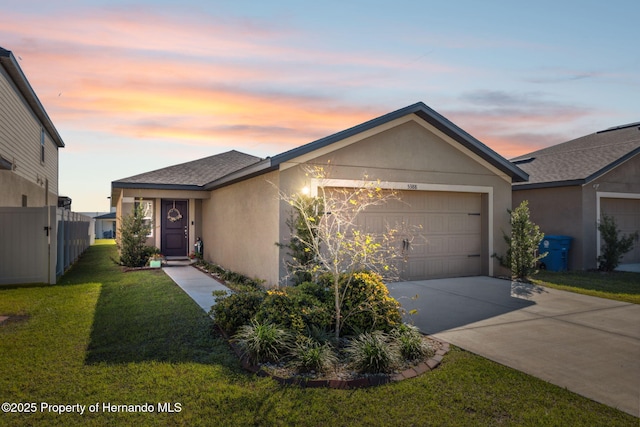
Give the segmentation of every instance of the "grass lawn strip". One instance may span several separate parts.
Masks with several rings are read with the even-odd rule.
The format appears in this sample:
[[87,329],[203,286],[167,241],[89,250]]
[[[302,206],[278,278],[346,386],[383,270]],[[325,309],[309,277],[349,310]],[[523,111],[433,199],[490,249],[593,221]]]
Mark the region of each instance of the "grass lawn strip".
[[[115,249],[112,245],[96,245],[91,247],[78,264],[55,286],[0,288],[0,314],[27,316],[25,321],[0,324],[0,399],[4,402],[99,405],[100,411],[58,414],[53,412],[17,413],[0,413],[0,424],[7,426],[40,425],[195,425],[319,426],[384,425],[582,425],[637,426],[638,419],[545,382],[453,347],[438,369],[413,379],[371,388],[354,390],[310,389],[280,385],[273,380],[245,373],[224,340],[212,331],[211,319],[161,271],[123,272],[109,260]],[[111,411],[105,408],[147,403],[155,406],[154,413]],[[180,411],[158,413],[159,404],[178,404]]]
[[532,279],[533,283],[558,289],[593,296],[637,304],[640,304],[640,273],[626,272],[611,272],[607,273],[595,271],[582,271],[560,272],[540,271]]

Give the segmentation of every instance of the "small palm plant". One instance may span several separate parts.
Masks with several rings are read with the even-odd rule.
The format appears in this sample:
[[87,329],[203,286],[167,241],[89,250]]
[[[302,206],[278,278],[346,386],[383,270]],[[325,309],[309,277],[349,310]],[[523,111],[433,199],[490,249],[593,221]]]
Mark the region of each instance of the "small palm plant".
[[395,340],[398,346],[400,353],[404,359],[410,360],[412,361],[424,358],[431,353],[433,353],[433,349],[424,341],[421,333],[416,326],[407,324],[402,324],[392,331],[392,336]]
[[375,331],[368,333],[364,333],[353,339],[345,350],[349,357],[353,368],[362,373],[383,373],[391,371],[397,366],[400,359],[400,355],[396,345],[389,340],[389,336],[381,331]]
[[304,337],[298,341],[292,352],[293,360],[292,365],[302,372],[316,371],[321,372],[328,372],[334,367],[338,360],[332,347],[328,342],[322,344],[308,337]]
[[236,342],[241,348],[246,356],[253,362],[257,363],[270,362],[277,362],[288,353],[291,347],[291,336],[289,332],[276,326],[276,325],[267,322],[263,323],[254,320],[248,325],[241,326],[233,337]]

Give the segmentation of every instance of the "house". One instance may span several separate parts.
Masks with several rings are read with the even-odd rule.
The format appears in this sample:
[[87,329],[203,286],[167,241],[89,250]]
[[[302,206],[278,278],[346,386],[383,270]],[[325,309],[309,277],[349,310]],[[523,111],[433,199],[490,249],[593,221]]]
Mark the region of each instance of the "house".
[[58,151],[65,145],[48,115],[22,71],[14,55],[9,51],[0,47],[0,207],[27,207],[58,206]]
[[96,239],[108,238],[109,239],[115,238],[116,230],[116,212],[111,212],[98,215],[93,217],[95,222],[94,229],[95,229],[94,234]]
[[[291,195],[307,187],[314,193],[319,186],[344,188],[361,186],[366,176],[382,182],[381,187],[400,191],[402,202],[365,212],[363,222],[369,231],[376,232],[385,223],[403,222],[422,225],[422,243],[412,247],[401,273],[403,280],[476,275],[494,275],[498,266],[491,254],[506,250],[501,232],[509,226],[508,210],[511,206],[511,184],[528,179],[524,172],[423,103],[418,103],[264,160],[233,151],[112,182],[112,202],[120,215],[131,211],[136,203],[143,203],[149,219],[153,219],[154,230],[150,240],[166,255],[186,255],[200,236],[204,240],[204,258],[232,270],[276,284],[286,276],[285,265],[286,251],[274,244],[288,240],[290,232],[285,222],[290,214],[290,206],[279,199],[279,190]],[[305,176],[304,165],[330,166],[328,179],[320,181]]]
[[89,219],[68,210],[72,199],[59,196],[59,149],[66,146],[11,51],[0,48],[0,284],[35,283],[56,283],[57,278],[73,263],[90,243],[88,231]]
[[[640,122],[607,129],[512,159],[515,164],[529,174],[529,182],[516,182],[513,186],[513,203],[515,207],[523,200],[528,200],[532,221],[539,225],[546,235],[565,235],[573,237],[569,251],[568,268],[575,270],[597,269],[597,258],[600,254],[601,244],[597,223],[603,213],[614,217],[620,230],[625,234],[640,230]],[[635,245],[635,249],[624,256],[622,263],[631,264],[640,263],[640,245]]]

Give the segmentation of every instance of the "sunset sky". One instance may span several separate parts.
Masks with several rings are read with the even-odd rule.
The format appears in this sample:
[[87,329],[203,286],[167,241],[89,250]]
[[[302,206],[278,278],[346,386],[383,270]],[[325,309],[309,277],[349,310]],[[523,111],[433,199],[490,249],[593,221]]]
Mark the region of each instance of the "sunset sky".
[[613,126],[640,121],[640,2],[636,0],[470,1],[260,1],[65,1],[63,7],[49,0],[0,0],[0,46],[12,51],[67,146],[60,150],[60,194],[72,197],[74,211],[109,211],[110,181],[234,149],[262,157],[271,156],[411,104],[422,101],[507,158]]

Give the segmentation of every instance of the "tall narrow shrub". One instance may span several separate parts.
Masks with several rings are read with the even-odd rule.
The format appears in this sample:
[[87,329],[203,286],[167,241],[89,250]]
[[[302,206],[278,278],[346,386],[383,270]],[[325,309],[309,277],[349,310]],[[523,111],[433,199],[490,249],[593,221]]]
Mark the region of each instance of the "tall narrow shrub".
[[547,253],[537,254],[538,247],[544,236],[537,225],[530,220],[530,214],[528,206],[528,201],[524,200],[518,207],[513,210],[507,210],[510,214],[511,231],[510,235],[504,234],[504,238],[508,248],[505,256],[501,256],[495,255],[501,265],[510,269],[513,278],[524,279],[536,272],[536,265],[538,261],[547,255]]
[[120,226],[117,241],[117,245],[120,255],[120,263],[125,266],[130,267],[139,267],[145,265],[149,252],[146,244],[146,240],[151,231],[151,224],[144,221],[144,208],[142,203],[136,203],[134,210],[131,213],[120,218]]

